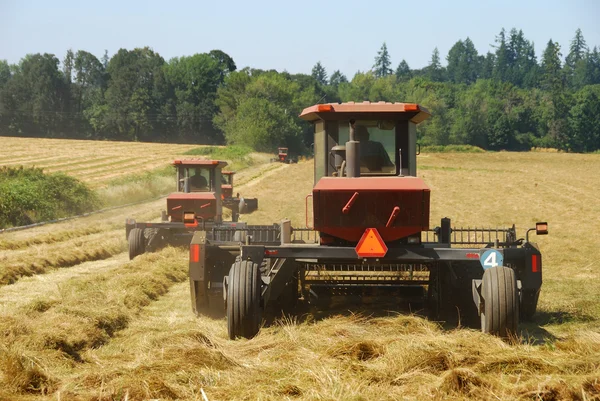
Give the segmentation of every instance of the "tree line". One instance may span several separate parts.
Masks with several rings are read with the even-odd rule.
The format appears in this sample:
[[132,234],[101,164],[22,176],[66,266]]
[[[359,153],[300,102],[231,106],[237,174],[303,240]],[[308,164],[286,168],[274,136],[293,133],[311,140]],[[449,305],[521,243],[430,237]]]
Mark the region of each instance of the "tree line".
[[312,141],[311,126],[297,117],[303,108],[319,102],[365,101],[417,102],[428,108],[434,116],[418,128],[419,140],[422,145],[469,144],[492,150],[527,150],[533,147],[548,147],[580,152],[600,150],[600,56],[597,46],[590,48],[578,28],[563,61],[560,46],[550,39],[538,61],[533,42],[526,39],[522,31],[501,29],[490,52],[479,54],[470,38],[457,41],[447,53],[443,67],[438,49],[434,49],[428,66],[413,70],[404,59],[394,68],[385,42],[378,51],[371,70],[356,72],[350,81],[339,69],[330,74],[319,61],[308,75],[245,67],[239,71],[232,57],[220,50],[165,60],[150,48],[121,49],[110,58],[107,52],[100,58],[84,50],[68,51],[62,62],[53,54],[30,54],[13,66],[0,60],[0,135],[44,137],[177,142],[208,144],[240,144],[268,152],[284,144],[299,153],[309,148]]

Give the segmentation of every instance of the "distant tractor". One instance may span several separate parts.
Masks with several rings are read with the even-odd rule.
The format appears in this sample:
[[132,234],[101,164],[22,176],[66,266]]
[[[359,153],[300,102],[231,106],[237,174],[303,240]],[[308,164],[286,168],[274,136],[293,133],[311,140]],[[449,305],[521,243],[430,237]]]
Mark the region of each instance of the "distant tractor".
[[[224,161],[208,160],[175,160],[177,191],[167,196],[166,204],[167,210],[162,212],[162,221],[157,223],[147,222],[137,222],[133,219],[126,219],[126,237],[129,243],[129,255],[131,259],[147,251],[153,251],[167,245],[180,246],[189,245],[194,231],[211,227],[216,224],[223,224],[230,225],[237,222],[240,213],[249,213],[257,209],[258,205],[257,199],[246,199],[233,196],[233,172],[222,172],[222,168],[228,164]],[[223,206],[232,210],[232,222],[223,222],[222,215]]]
[[288,148],[286,147],[278,147],[278,156],[277,158],[273,158],[272,157],[271,162],[277,162],[284,163],[288,164],[297,162],[296,161],[296,160],[288,154]]
[[312,228],[293,228],[288,220],[269,226],[230,227],[217,224],[195,232],[190,245],[190,285],[193,311],[202,313],[215,302],[225,302],[229,338],[252,338],[260,330],[263,310],[269,305],[286,308],[301,297],[307,299],[335,294],[363,294],[388,292],[399,299],[408,294],[421,296],[432,318],[444,320],[458,311],[461,317],[474,319],[483,332],[507,337],[517,331],[519,320],[531,318],[536,311],[542,280],[542,257],[537,245],[529,241],[529,232],[534,229],[538,235],[547,234],[547,223],[538,223],[522,238],[518,238],[514,227],[490,229],[452,227],[450,219],[444,217],[438,227],[430,228],[430,189],[417,174],[417,125],[430,117],[429,110],[417,104],[407,103],[351,103],[319,104],[306,108],[299,116],[314,124],[314,185],[312,193]]

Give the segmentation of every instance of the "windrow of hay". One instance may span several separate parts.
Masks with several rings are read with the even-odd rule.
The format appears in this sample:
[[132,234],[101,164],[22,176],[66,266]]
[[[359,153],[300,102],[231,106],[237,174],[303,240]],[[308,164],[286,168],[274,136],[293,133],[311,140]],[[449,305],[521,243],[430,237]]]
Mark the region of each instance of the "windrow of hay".
[[71,239],[101,232],[114,227],[110,227],[103,224],[97,224],[99,225],[70,230],[53,231],[42,235],[23,239],[4,239],[0,236],[0,250],[15,250],[29,247],[34,245],[49,244],[66,241]]
[[576,336],[567,351],[560,340],[556,342],[556,349],[520,344],[511,345],[497,338],[468,329],[446,330],[420,317],[399,315],[376,319],[376,325],[368,317],[336,315],[322,320],[306,319],[304,323],[284,321],[265,328],[252,340],[226,340],[225,322],[204,317],[195,320],[191,315],[187,285],[178,284],[172,292],[145,310],[116,338],[104,347],[88,350],[84,357],[93,361],[75,381],[62,384],[62,393],[76,399],[111,400],[127,394],[132,399],[197,399],[202,390],[211,399],[255,400],[302,399],[360,400],[365,399],[391,400],[400,399],[553,399],[593,399],[600,395],[597,390],[600,355],[589,353],[584,364],[578,346],[600,347],[599,339]]
[[127,245],[124,239],[124,230],[114,230],[71,239],[58,244],[44,244],[28,247],[27,249],[14,251],[0,256],[0,286],[14,283],[21,277],[44,273],[51,269],[69,267],[88,261],[106,259],[125,250]]
[[85,361],[83,352],[87,349],[99,347],[126,327],[131,320],[145,307],[165,294],[173,284],[187,279],[186,255],[179,250],[168,248],[159,253],[147,254],[110,272],[105,273],[100,271],[95,274],[70,280],[61,286],[59,298],[51,299],[44,299],[45,304],[38,308],[28,307],[0,315],[0,335],[14,362],[0,366],[0,385],[12,386],[17,394],[35,383],[26,383],[15,386],[15,380],[22,382],[22,375],[37,380],[38,375],[29,374],[27,369],[18,366],[17,362],[34,358],[40,370],[54,374],[47,374],[47,382],[54,382],[52,376],[61,369],[74,366]]

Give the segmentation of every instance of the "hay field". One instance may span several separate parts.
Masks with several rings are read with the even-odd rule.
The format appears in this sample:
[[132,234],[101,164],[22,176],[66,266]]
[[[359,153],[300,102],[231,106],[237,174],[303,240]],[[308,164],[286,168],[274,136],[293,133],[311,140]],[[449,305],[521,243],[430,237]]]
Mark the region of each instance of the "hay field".
[[162,144],[152,143],[78,140],[36,138],[0,137],[0,165],[15,167],[22,165],[42,168],[47,172],[55,172],[60,171],[79,179],[93,186],[100,186],[111,180],[136,173],[140,173],[168,165],[176,157],[191,149],[198,147],[197,145]]
[[[223,318],[194,317],[190,311],[186,250],[168,249],[127,261],[124,235],[119,227],[128,213],[148,220],[159,216],[162,201],[97,216],[0,236],[0,270],[17,262],[31,266],[55,252],[59,257],[38,271],[34,269],[8,284],[0,284],[0,400],[104,400],[179,399],[208,400],[334,400],[459,399],[587,400],[600,399],[600,255],[596,233],[600,228],[600,190],[596,172],[600,170],[600,155],[529,153],[493,153],[485,154],[425,154],[418,157],[420,175],[432,189],[431,226],[435,226],[442,217],[451,217],[455,226],[500,226],[516,223],[519,236],[536,221],[548,220],[551,234],[537,239],[544,256],[544,283],[536,320],[523,326],[521,337],[505,341],[465,328],[445,327],[417,315],[371,305],[340,305],[325,314],[308,309],[263,328],[254,340],[228,341]],[[248,172],[239,191],[246,196],[258,196],[260,210],[244,218],[251,223],[269,224],[287,216],[297,227],[304,224],[304,199],[312,187],[312,162],[291,165],[268,165],[253,173]],[[59,261],[73,251],[102,246],[102,235],[122,248],[106,259],[65,265]],[[91,225],[98,229],[86,234]]]

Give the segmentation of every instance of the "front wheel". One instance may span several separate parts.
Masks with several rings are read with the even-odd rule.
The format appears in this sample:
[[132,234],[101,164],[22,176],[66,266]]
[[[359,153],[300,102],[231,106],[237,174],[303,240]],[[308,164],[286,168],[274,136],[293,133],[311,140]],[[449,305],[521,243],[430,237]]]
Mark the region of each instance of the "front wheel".
[[481,312],[481,328],[482,332],[507,337],[516,333],[518,328],[519,316],[519,301],[516,277],[513,269],[502,266],[496,266],[485,270],[482,281],[481,288],[481,292],[483,300],[483,308]]
[[250,338],[254,337],[259,331],[262,320],[262,313],[260,304],[261,296],[261,277],[259,265],[250,261],[236,261],[232,266],[229,272],[227,292],[227,322],[229,338],[234,339],[239,337]]

